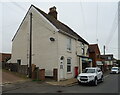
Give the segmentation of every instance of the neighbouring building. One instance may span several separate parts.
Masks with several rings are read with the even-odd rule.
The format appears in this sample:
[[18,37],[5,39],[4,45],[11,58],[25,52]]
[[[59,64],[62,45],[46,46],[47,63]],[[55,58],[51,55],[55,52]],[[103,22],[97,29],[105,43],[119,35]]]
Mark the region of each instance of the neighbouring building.
[[89,56],[92,60],[92,66],[95,67],[97,66],[101,68],[102,69],[103,68],[103,64],[101,59],[100,56],[101,55],[100,52],[98,44],[90,44],[89,47]]
[[0,53],[0,62],[6,62],[11,58],[11,54],[9,53]]
[[118,66],[117,61],[117,59],[113,57],[113,66]]
[[31,5],[26,15],[21,24],[14,37],[12,41],[12,57],[10,61],[12,63],[19,63],[23,65],[28,64],[29,64],[29,60],[30,42],[30,15],[32,12],[32,64],[34,64],[38,67],[42,69],[45,69],[45,76],[53,76],[53,73],[54,69],[57,69],[57,78],[58,82],[60,80],[67,79],[75,77],[78,73],[82,72],[83,68],[90,66],[91,63],[89,59],[88,48],[89,43],[86,41],[75,32],[69,27],[57,19],[57,14],[56,7],[51,7],[48,14],[44,12],[38,8],[33,5]]
[[113,58],[113,54],[108,54],[104,55],[100,55],[100,56],[104,63],[105,64],[107,65],[108,69],[112,69],[111,68],[114,64],[115,63],[115,59]]

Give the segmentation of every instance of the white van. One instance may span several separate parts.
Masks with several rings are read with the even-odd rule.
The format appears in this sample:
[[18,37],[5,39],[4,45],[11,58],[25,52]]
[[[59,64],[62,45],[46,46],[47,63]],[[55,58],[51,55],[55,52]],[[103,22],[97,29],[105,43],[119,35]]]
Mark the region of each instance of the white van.
[[120,73],[120,68],[118,67],[112,67],[111,70],[110,74],[111,73],[112,74],[116,74]]

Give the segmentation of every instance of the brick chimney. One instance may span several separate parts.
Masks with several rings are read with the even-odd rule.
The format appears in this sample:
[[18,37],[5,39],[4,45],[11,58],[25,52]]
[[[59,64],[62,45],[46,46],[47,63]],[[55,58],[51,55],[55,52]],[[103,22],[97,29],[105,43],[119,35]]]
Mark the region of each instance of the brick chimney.
[[48,14],[52,16],[56,19],[57,19],[57,13],[55,5],[54,7],[49,8],[49,13]]

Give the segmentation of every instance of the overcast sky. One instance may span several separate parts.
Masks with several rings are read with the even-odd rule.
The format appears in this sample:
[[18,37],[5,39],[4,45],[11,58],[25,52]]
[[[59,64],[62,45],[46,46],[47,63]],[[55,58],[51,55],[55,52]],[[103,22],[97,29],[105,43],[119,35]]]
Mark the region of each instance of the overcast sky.
[[50,7],[55,6],[57,7],[58,17],[59,20],[67,25],[71,28],[76,32],[88,42],[91,44],[95,44],[98,43],[101,53],[102,55],[103,53],[103,45],[106,45],[106,53],[109,54],[114,54],[114,58],[118,58],[118,38],[117,19],[117,13],[118,3],[116,2],[26,2],[5,2],[1,4],[0,5],[0,12],[1,10],[0,17],[0,23],[2,20],[2,27],[0,24],[0,38],[1,38],[2,36],[2,41],[1,39],[0,40],[2,43],[2,49],[0,49],[0,52],[11,53],[12,43],[12,41],[11,41],[17,30],[25,15],[31,4],[33,4],[37,7],[44,11],[44,12],[48,13]]

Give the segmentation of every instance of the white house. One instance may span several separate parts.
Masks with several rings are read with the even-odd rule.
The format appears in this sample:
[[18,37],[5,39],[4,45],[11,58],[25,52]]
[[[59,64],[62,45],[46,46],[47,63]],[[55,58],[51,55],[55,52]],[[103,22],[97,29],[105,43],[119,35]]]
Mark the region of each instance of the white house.
[[47,14],[38,8],[33,5],[31,5],[26,15],[21,24],[12,41],[12,57],[10,61],[13,63],[15,63],[17,62],[22,65],[29,64],[29,54],[30,34],[30,13],[32,13],[32,64],[34,64],[40,68],[43,69],[45,69],[45,75],[48,76],[53,76],[53,69],[57,69],[58,70],[57,74],[57,78],[58,82],[60,80],[67,79],[75,77],[75,74],[78,73],[82,72],[82,65],[82,60],[87,61],[88,61],[88,46],[89,44],[75,32],[70,28],[69,27],[58,20],[57,21],[57,16],[56,7],[54,7],[50,8],[50,12]]

